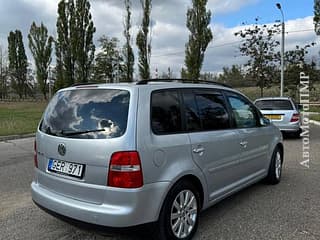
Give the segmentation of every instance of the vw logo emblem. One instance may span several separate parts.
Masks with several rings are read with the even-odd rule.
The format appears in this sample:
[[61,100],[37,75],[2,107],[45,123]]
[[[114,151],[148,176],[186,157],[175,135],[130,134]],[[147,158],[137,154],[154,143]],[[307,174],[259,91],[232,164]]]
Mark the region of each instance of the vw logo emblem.
[[58,153],[62,156],[64,156],[66,153],[66,148],[65,144],[61,143],[58,145]]

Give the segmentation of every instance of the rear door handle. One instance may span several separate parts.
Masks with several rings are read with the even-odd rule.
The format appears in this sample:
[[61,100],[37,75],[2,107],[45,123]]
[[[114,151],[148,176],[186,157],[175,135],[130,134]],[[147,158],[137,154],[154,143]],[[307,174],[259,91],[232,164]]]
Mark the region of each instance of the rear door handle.
[[247,141],[241,141],[240,144],[243,148],[246,148],[248,143]]
[[193,151],[195,153],[200,153],[200,154],[204,152],[205,149],[202,147],[197,147],[199,148],[194,148]]

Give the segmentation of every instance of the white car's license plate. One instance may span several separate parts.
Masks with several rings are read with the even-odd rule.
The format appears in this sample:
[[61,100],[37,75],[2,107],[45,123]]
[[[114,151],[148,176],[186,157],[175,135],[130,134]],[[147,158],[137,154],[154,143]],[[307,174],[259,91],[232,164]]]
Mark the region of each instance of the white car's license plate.
[[48,164],[48,171],[54,172],[58,173],[75,177],[80,178],[82,178],[83,171],[84,167],[84,165],[76,163],[73,163],[61,160],[49,159]]

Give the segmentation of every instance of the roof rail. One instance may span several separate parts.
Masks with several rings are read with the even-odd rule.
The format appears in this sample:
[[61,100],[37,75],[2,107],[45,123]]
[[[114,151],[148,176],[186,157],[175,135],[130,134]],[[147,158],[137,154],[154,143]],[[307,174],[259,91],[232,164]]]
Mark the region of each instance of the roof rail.
[[165,79],[158,78],[156,79],[151,79],[141,80],[136,82],[136,85],[145,85],[149,83],[150,82],[174,82],[189,83],[200,84],[198,83],[208,84],[212,84],[221,86],[229,88],[233,88],[231,86],[226,84],[214,81],[203,80],[199,80],[183,79],[171,79],[163,78]]
[[86,83],[75,83],[69,86],[72,87],[80,86],[93,85],[100,84],[102,83],[93,82],[90,82]]

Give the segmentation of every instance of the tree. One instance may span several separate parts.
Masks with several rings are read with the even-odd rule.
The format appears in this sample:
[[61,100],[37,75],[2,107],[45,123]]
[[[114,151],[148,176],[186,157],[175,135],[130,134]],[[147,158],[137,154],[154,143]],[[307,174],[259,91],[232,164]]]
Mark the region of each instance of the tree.
[[[306,64],[305,58],[308,53],[308,49],[311,47],[315,46],[315,43],[313,42],[311,43],[306,45],[302,47],[298,45],[296,45],[295,49],[291,50],[285,52],[284,58],[285,58],[286,67],[290,65],[303,66],[301,65]],[[279,52],[278,55],[278,59],[280,55],[280,53]]]
[[0,99],[6,98],[7,96],[7,88],[8,68],[7,62],[6,55],[1,46],[0,47]]
[[242,87],[244,84],[244,74],[240,66],[236,65],[232,65],[232,67],[231,68],[227,67],[223,67],[223,72],[219,77],[219,81],[223,83],[229,84],[234,87]]
[[124,74],[124,66],[123,59],[120,52],[118,45],[119,41],[117,38],[110,38],[103,36],[98,40],[100,44],[101,50],[97,55],[95,61],[95,65],[94,78],[95,82],[115,82],[120,79],[121,79]]
[[286,89],[291,97],[296,97],[299,91],[300,79],[300,72],[304,72],[310,76],[310,90],[312,87],[312,82],[320,78],[318,76],[318,71],[315,69],[316,65],[314,62],[308,63],[305,58],[308,53],[309,48],[314,46],[316,43],[306,44],[306,45],[302,47],[297,45],[296,48],[285,52],[285,60],[286,64],[285,69]]
[[45,99],[47,99],[47,83],[49,67],[51,62],[52,47],[53,39],[51,36],[48,36],[48,31],[42,22],[39,27],[33,22],[31,26],[30,31],[28,36],[29,40],[29,47],[32,54],[34,58],[36,70],[36,78],[39,85],[41,91]]
[[263,88],[271,86],[271,82],[274,77],[276,65],[276,54],[275,50],[277,46],[281,43],[273,38],[275,34],[280,33],[280,29],[278,24],[270,25],[259,25],[256,17],[254,25],[246,28],[235,33],[235,35],[240,37],[245,41],[239,46],[240,51],[243,56],[248,56],[249,58],[247,65],[249,74],[256,80],[257,87],[258,85],[260,89],[260,94],[262,98],[263,94]]
[[131,46],[131,37],[130,33],[131,25],[131,9],[130,11],[131,5],[131,1],[129,0],[125,0],[125,6],[127,15],[126,15],[124,23],[124,34],[126,41],[123,50],[123,55],[125,64],[124,65],[125,79],[128,83],[133,81],[134,63],[134,55],[133,50]]
[[182,67],[180,73],[180,78],[183,79],[188,79],[187,70],[186,69]]
[[189,41],[186,45],[186,50],[185,63],[187,75],[188,78],[194,80],[198,80],[200,76],[200,72],[202,67],[205,52],[209,43],[210,43],[213,38],[212,32],[209,26],[211,19],[211,11],[206,11],[207,0],[192,0],[192,8],[188,8],[187,15],[187,21],[186,25],[190,32]]
[[20,30],[16,30],[15,32],[11,31],[8,37],[8,50],[9,68],[9,72],[11,81],[11,85],[21,99],[25,95],[27,95],[27,68],[28,66],[27,57],[25,53],[25,49],[23,43],[23,39],[22,34]]
[[205,73],[200,74],[200,79],[202,80],[209,81],[213,81],[217,82],[219,81],[218,77],[216,73],[208,72],[203,72]]
[[314,25],[315,33],[318,35],[320,35],[320,0],[314,0]]
[[73,53],[75,46],[74,41],[75,40],[71,39],[73,35],[70,33],[75,30],[74,15],[74,1],[72,0],[68,2],[61,0],[58,5],[58,15],[56,27],[57,27],[57,39],[55,43],[56,60],[57,70],[57,79],[55,85],[56,90],[65,87],[69,86],[73,84],[75,80],[74,74],[75,62],[75,57]]
[[95,47],[93,43],[93,36],[95,29],[90,12],[90,4],[88,0],[60,0],[58,7],[57,32],[57,39],[55,44],[56,48],[56,57],[57,65],[56,69],[57,73],[56,89],[63,87],[69,86],[75,83],[84,83],[89,81],[90,75],[92,68],[94,57]]
[[150,17],[151,9],[152,3],[151,5],[151,0],[140,0],[141,2],[142,7],[143,11],[143,16],[141,28],[138,33],[137,36],[136,40],[136,44],[138,48],[138,52],[139,56],[138,60],[139,74],[141,79],[149,79],[150,77],[150,68],[151,44],[151,35],[149,38]]
[[90,12],[90,4],[88,0],[76,0],[75,17],[75,31],[71,33],[75,36],[73,38],[75,45],[74,53],[75,57],[75,81],[81,83],[85,83],[89,81],[89,80],[93,65],[95,49],[95,46],[93,42],[93,35],[96,30],[93,23],[92,16]]
[[25,95],[30,95],[28,96],[34,97],[37,91],[37,84],[35,80],[36,79],[35,75],[36,75],[31,63],[28,63],[26,78],[25,91]]

